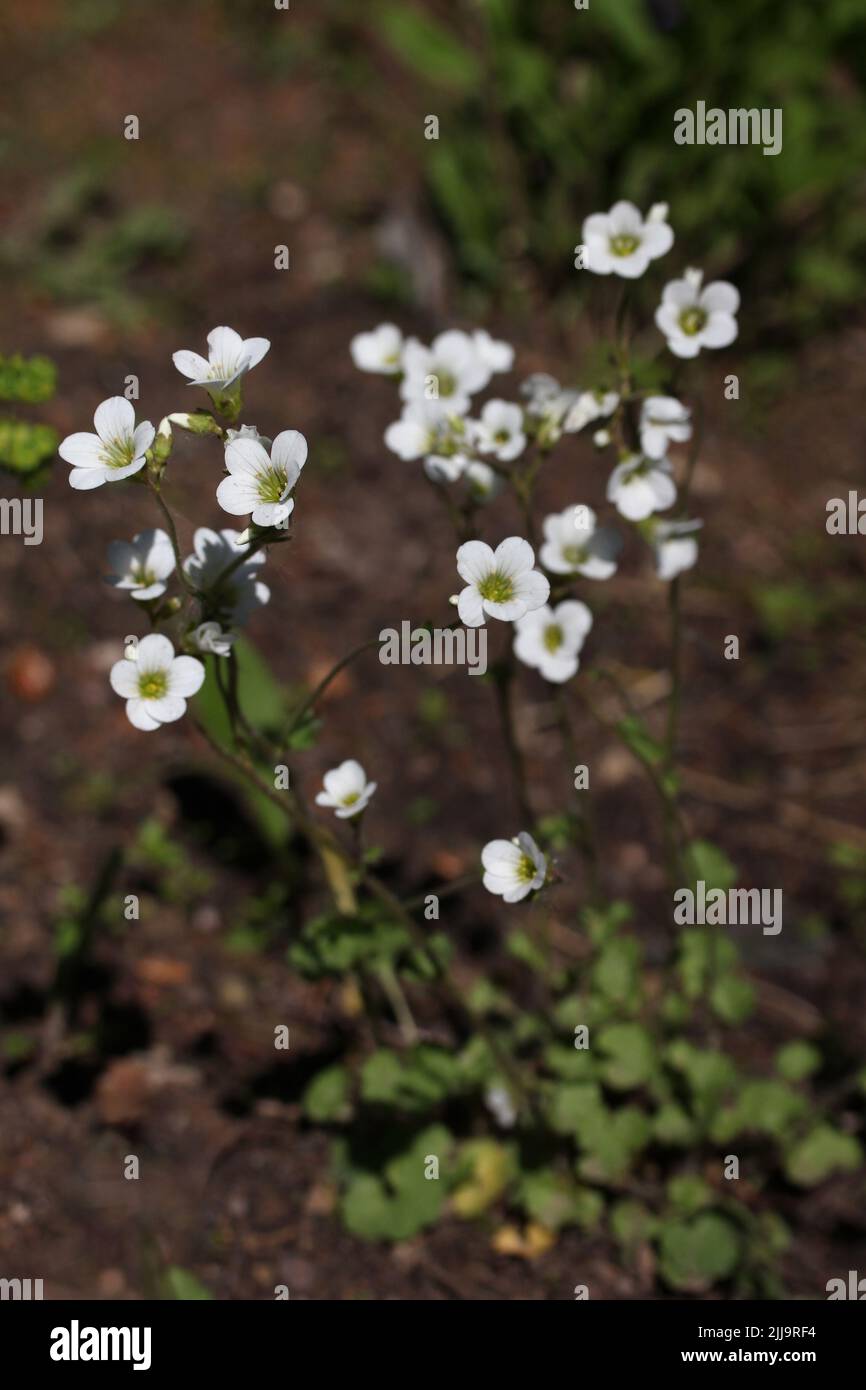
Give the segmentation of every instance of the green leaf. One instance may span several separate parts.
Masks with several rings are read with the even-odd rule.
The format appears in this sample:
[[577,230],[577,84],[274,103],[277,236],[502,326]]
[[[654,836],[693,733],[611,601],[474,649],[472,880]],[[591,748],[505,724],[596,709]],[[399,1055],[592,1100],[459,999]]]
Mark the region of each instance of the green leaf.
[[660,1272],[665,1281],[675,1289],[687,1292],[704,1292],[733,1272],[740,1258],[741,1242],[736,1232],[729,1222],[715,1213],[705,1213],[690,1221],[676,1221],[667,1225],[662,1229],[660,1241]]
[[548,1094],[547,1113],[552,1128],[558,1133],[578,1137],[587,1126],[594,1128],[597,1122],[603,1121],[607,1113],[599,1086],[594,1083],[563,1083],[552,1086]]
[[686,847],[685,864],[690,881],[689,885],[693,892],[697,881],[705,882],[707,892],[717,889],[727,892],[737,881],[737,870],[723,850],[705,840],[696,840]]
[[[432,1126],[416,1136],[410,1147],[387,1164],[381,1178],[369,1173],[357,1173],[352,1176],[341,1202],[341,1213],[348,1230],[364,1239],[400,1241],[408,1239],[436,1221],[440,1214],[448,1187],[447,1174],[442,1174],[441,1165],[447,1162],[454,1143],[450,1134],[443,1126]],[[440,1164],[439,1178],[425,1177],[428,1156],[436,1157]]]
[[583,1125],[578,1136],[581,1147],[587,1151],[577,1166],[580,1176],[594,1182],[615,1181],[627,1172],[634,1158],[651,1138],[651,1126],[648,1116],[636,1106],[626,1106],[619,1110],[590,1115],[588,1123]]
[[753,1012],[755,1001],[755,990],[752,984],[740,975],[726,974],[713,985],[710,996],[710,1002],[715,1013],[727,1024],[734,1025],[742,1022]]
[[588,907],[580,914],[581,927],[586,930],[593,944],[600,946],[618,934],[619,930],[630,918],[632,914],[631,906],[624,901],[616,900],[603,907]]
[[776,1054],[775,1060],[777,1069],[785,1080],[792,1082],[804,1080],[818,1070],[821,1064],[821,1054],[815,1046],[803,1040],[796,1040],[783,1046]]
[[616,1089],[631,1089],[649,1080],[656,1068],[656,1056],[652,1038],[645,1028],[635,1022],[606,1025],[599,1033],[598,1042],[599,1049],[607,1059],[603,1068],[603,1077],[607,1084]]
[[680,936],[677,969],[684,993],[690,999],[695,1000],[704,993],[708,980],[716,974],[728,969],[736,963],[738,954],[734,943],[728,938],[703,928],[691,928],[683,931]]
[[312,1120],[321,1123],[344,1121],[351,1117],[352,1109],[350,1099],[350,1080],[348,1070],[340,1065],[333,1065],[318,1073],[306,1088],[302,1098],[302,1105],[305,1115]]
[[8,471],[25,477],[34,473],[56,453],[59,441],[59,434],[50,426],[12,419],[0,419],[0,465]]
[[860,1167],[863,1160],[862,1150],[857,1140],[827,1124],[818,1124],[805,1137],[789,1149],[785,1161],[785,1170],[790,1180],[800,1186],[811,1187],[821,1182],[833,1172],[853,1171]]
[[648,1240],[656,1234],[659,1225],[658,1218],[642,1203],[633,1199],[623,1199],[613,1204],[610,1213],[610,1224],[612,1232],[616,1239],[629,1251]]
[[528,1217],[550,1230],[557,1231],[567,1226],[577,1226],[585,1230],[593,1230],[600,1222],[604,1209],[604,1199],[599,1193],[577,1184],[567,1175],[555,1172],[552,1168],[541,1168],[527,1173],[522,1177],[518,1190],[518,1200]]
[[556,1076],[567,1081],[590,1081],[596,1076],[597,1064],[589,1048],[578,1049],[560,1044],[549,1044],[544,1051],[544,1061],[546,1068]]
[[640,1004],[640,965],[641,951],[637,940],[632,937],[621,937],[607,941],[592,969],[593,984],[606,997],[621,1006],[635,1010]]
[[697,1139],[697,1128],[686,1112],[679,1104],[671,1102],[661,1105],[653,1119],[653,1137],[663,1144],[680,1147],[687,1147]]
[[177,1266],[173,1266],[166,1270],[163,1277],[166,1299],[186,1301],[208,1301],[214,1298],[213,1293],[192,1273]]
[[667,1187],[667,1198],[679,1216],[692,1216],[713,1203],[715,1195],[709,1184],[697,1174],[682,1174],[670,1178]]
[[400,5],[388,5],[377,13],[377,27],[396,54],[425,80],[465,91],[477,89],[481,82],[481,70],[478,60],[472,50],[465,46],[446,29],[428,16]]

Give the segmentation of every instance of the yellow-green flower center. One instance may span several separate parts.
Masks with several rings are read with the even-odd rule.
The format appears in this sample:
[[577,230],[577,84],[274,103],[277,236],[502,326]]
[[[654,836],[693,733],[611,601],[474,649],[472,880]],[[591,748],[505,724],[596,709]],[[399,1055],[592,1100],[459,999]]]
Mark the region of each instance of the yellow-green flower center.
[[102,462],[107,468],[116,469],[126,467],[134,461],[135,453],[132,439],[127,437],[119,437],[103,444],[102,455]]
[[139,677],[139,694],[144,699],[160,699],[166,695],[168,682],[166,671],[143,671]]
[[707,321],[707,313],[698,306],[692,306],[683,310],[679,317],[679,324],[683,332],[689,335],[695,335],[703,328]]
[[585,557],[586,547],[577,545],[567,545],[562,548],[563,558],[571,565],[576,567],[584,561]]
[[512,579],[498,571],[494,570],[487,575],[478,585],[478,591],[483,599],[493,603],[501,604],[510,601],[514,596],[514,584]]
[[257,482],[259,501],[266,503],[277,503],[281,501],[287,485],[287,474],[284,468],[271,465],[259,474]]
[[455,392],[457,383],[455,377],[449,371],[441,370],[436,373],[437,386],[439,397],[451,397]]
[[131,568],[132,577],[138,587],[148,587],[152,585],[156,582],[156,577],[154,573],[148,569],[140,562],[134,561]]
[[619,257],[625,257],[634,254],[639,247],[640,243],[639,239],[633,235],[629,234],[621,234],[613,236],[610,240],[610,247],[611,253]]
[[537,871],[537,867],[531,858],[526,854],[522,854],[516,870],[517,876],[521,883],[530,883],[535,878]]
[[345,807],[351,806],[357,803],[360,798],[360,793],[356,791],[348,793],[341,798],[341,804]]
[[552,653],[556,652],[562,644],[564,640],[564,635],[560,626],[556,624],[550,624],[544,629],[543,638],[543,643],[546,649]]

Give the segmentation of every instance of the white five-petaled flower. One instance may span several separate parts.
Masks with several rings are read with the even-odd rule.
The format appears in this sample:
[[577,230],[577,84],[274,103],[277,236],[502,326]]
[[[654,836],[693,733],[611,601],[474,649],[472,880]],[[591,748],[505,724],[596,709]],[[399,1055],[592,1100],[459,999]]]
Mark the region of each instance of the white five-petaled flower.
[[680,358],[694,358],[703,348],[720,349],[728,346],[737,338],[738,328],[736,316],[740,302],[739,291],[726,281],[715,281],[702,288],[703,272],[695,269],[687,269],[683,278],[671,281],[664,288],[661,302],[655,313],[655,324],[665,336],[669,350]]
[[631,455],[620,463],[613,471],[607,484],[607,500],[613,503],[621,515],[631,521],[639,521],[657,511],[666,509],[676,501],[676,486],[672,477],[672,465],[667,458],[652,460],[639,455]]
[[598,527],[595,511],[584,505],[574,505],[566,508],[563,512],[546,517],[543,523],[544,540],[539,555],[540,562],[545,569],[554,574],[580,574],[589,579],[604,580],[612,576],[617,569],[617,557],[622,547],[621,537],[613,528]]
[[190,639],[199,651],[220,656],[229,656],[233,645],[239,635],[233,631],[223,629],[220,623],[214,620],[207,620],[196,627],[190,635]]
[[[258,577],[258,571],[265,562],[265,555],[259,551],[235,564],[247,549],[239,541],[240,532],[229,528],[218,532],[202,526],[194,532],[194,553],[184,561],[183,569],[193,585],[208,595],[208,608],[229,626],[243,623],[252,610],[269,602],[270,590]],[[220,578],[231,565],[235,566],[225,578]]]
[[269,453],[260,440],[247,437],[235,438],[226,445],[225,460],[229,475],[217,486],[217,499],[222,509],[233,515],[251,514],[252,523],[262,527],[282,526],[294,509],[294,501],[290,494],[297,482],[307,457],[307,441],[297,430],[286,430],[276,436]]
[[641,450],[645,457],[656,459],[666,456],[669,442],[681,443],[688,441],[692,436],[691,412],[675,398],[663,396],[646,397],[642,404],[639,425]]
[[668,205],[663,203],[653,205],[645,220],[635,204],[621,199],[608,212],[591,215],[583,223],[582,242],[586,249],[584,267],[595,273],[605,275],[613,273],[626,278],[637,278],[643,274],[651,261],[667,253],[673,244],[674,234],[667,221]]
[[354,364],[360,370],[387,375],[398,375],[402,369],[403,336],[399,328],[391,323],[382,323],[373,330],[356,335],[350,342],[350,351]]
[[655,557],[657,577],[668,582],[694,566],[698,557],[698,545],[693,533],[700,529],[703,524],[701,520],[663,521],[658,519],[653,526],[651,541]]
[[249,370],[257,365],[269,351],[270,341],[264,338],[242,339],[236,331],[226,326],[218,326],[207,335],[208,359],[190,350],[179,350],[173,354],[173,362],[179,372],[187,378],[190,385],[207,387],[210,391],[223,392],[230,390]]
[[107,554],[110,571],[105,580],[114,587],[129,591],[134,599],[141,601],[153,600],[165,593],[167,579],[175,569],[175,558],[169,535],[160,529],[152,529],[137,534],[131,542],[115,541],[110,543]]
[[489,892],[502,897],[508,903],[518,902],[544,885],[547,876],[548,861],[530,834],[521,831],[513,840],[493,840],[484,846],[481,857],[484,870],[483,883]]
[[478,627],[485,623],[487,615],[505,621],[514,621],[547,602],[550,588],[548,579],[534,568],[535,558],[532,546],[524,539],[513,535],[502,541],[494,552],[490,546],[478,540],[471,540],[460,546],[457,552],[457,570],[466,583],[458,598],[458,615],[467,627]]
[[152,731],[164,724],[181,718],[185,712],[187,698],[198,691],[205,679],[205,668],[199,660],[190,656],[175,656],[173,645],[167,637],[152,632],[138,642],[135,660],[125,657],[114,664],[109,677],[112,689],[125,700],[128,720],[139,730]]
[[527,614],[515,623],[514,651],[519,660],[529,666],[537,669],[546,680],[557,683],[567,681],[578,671],[579,653],[592,626],[592,614],[586,605],[577,600],[564,600],[555,609],[546,605]]
[[471,396],[485,387],[490,380],[491,368],[481,355],[473,339],[459,330],[448,330],[435,338],[431,346],[427,347],[413,338],[406,341],[403,351],[404,377],[400,388],[403,401],[437,401],[445,413],[463,415],[469,410]]
[[139,471],[145,465],[145,453],[152,445],[155,435],[154,426],[147,420],[136,426],[134,407],[125,397],[112,397],[100,404],[94,415],[95,433],[79,432],[66,437],[59,446],[58,454],[73,467],[69,477],[70,486],[78,490],[88,490],[109,482],[125,478]]
[[325,773],[323,779],[324,790],[317,794],[315,800],[318,805],[333,809],[336,816],[341,819],[347,819],[359,814],[365,809],[377,788],[377,783],[368,781],[363,767],[354,758],[343,762],[340,766]]
[[499,399],[491,399],[483,406],[480,419],[471,423],[470,436],[481,453],[492,453],[501,461],[514,460],[526,446],[526,436],[523,430],[523,412],[519,406]]

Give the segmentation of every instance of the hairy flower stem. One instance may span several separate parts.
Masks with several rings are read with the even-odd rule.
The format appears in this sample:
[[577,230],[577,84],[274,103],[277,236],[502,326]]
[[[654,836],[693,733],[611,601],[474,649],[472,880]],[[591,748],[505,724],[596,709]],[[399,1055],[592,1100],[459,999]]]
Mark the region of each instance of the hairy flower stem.
[[504,741],[511,769],[514,792],[520,816],[525,828],[530,829],[535,823],[529,799],[525,763],[517,740],[513,704],[514,652],[510,649],[504,661],[494,672],[497,701]]
[[[591,811],[588,789],[583,795],[575,791],[574,801],[578,836],[578,846],[586,864],[590,901],[597,905],[602,901],[599,874],[599,860],[596,836]],[[561,686],[556,689],[555,700],[560,731],[566,755],[573,768],[579,763],[579,755],[572,727],[564,690]]]
[[162,496],[159,485],[151,478],[147,477],[146,482],[154,497],[165,521],[175,560],[178,577],[190,596],[196,599],[199,598],[199,592],[190,581],[183,567],[176,526],[171,512]]

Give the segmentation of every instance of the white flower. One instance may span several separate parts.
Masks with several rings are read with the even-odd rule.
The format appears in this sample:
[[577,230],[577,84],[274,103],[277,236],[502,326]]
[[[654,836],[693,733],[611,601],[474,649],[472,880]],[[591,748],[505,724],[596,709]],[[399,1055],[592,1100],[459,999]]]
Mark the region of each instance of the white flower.
[[339,819],[353,818],[365,809],[377,788],[377,783],[368,781],[363,767],[355,760],[346,760],[340,766],[325,773],[323,778],[324,790],[317,794],[315,800],[318,805],[332,808]]
[[526,615],[515,623],[514,653],[524,664],[538,669],[544,678],[552,682],[561,683],[571,678],[579,668],[579,653],[592,626],[592,614],[585,604],[576,600],[565,600],[554,609],[546,605]]
[[270,341],[264,338],[242,339],[236,331],[226,326],[219,326],[207,335],[208,359],[195,352],[184,350],[175,352],[172,359],[179,372],[188,378],[190,385],[203,386],[212,391],[222,392],[230,390],[248,371],[259,363],[269,351]]
[[106,581],[114,587],[129,591],[135,600],[145,601],[159,597],[166,591],[165,581],[175,569],[175,559],[169,535],[160,529],[153,529],[137,534],[131,542],[115,541],[110,543],[107,554],[111,571],[106,577]]
[[612,577],[617,567],[616,559],[622,547],[621,536],[611,528],[598,528],[595,512],[587,506],[574,505],[566,508],[563,512],[546,517],[543,524],[544,541],[539,554],[540,562],[545,569],[554,574],[580,574],[589,579],[602,580]]
[[702,289],[702,271],[687,268],[683,278],[669,282],[664,289],[661,302],[655,313],[655,324],[666,337],[669,350],[680,358],[696,357],[702,347],[717,349],[727,347],[736,339],[738,332],[736,316],[740,302],[739,291],[726,281],[714,281]]
[[237,639],[238,634],[230,630],[224,630],[219,622],[213,620],[209,620],[200,624],[190,635],[192,642],[200,652],[223,656],[230,656],[232,646]]
[[472,338],[459,330],[450,330],[437,336],[429,348],[412,338],[405,343],[403,354],[404,379],[401,385],[401,396],[406,401],[438,401],[444,412],[459,415],[465,414],[469,408],[471,395],[483,389],[490,381],[491,369],[481,356]]
[[668,208],[664,203],[653,205],[645,221],[635,204],[621,199],[606,213],[593,214],[584,221],[581,240],[586,248],[585,268],[602,275],[613,273],[626,278],[637,278],[643,274],[651,261],[665,254],[671,248],[674,238],[672,230],[667,222]]
[[698,559],[698,544],[692,533],[700,529],[703,523],[699,520],[667,521],[658,520],[654,525],[651,540],[655,555],[656,571],[658,578],[666,581],[674,579],[681,573],[693,567]]
[[402,332],[392,323],[382,323],[375,330],[358,334],[351,340],[350,351],[355,366],[360,370],[388,375],[396,375],[400,373],[403,344]]
[[290,495],[299,478],[308,453],[306,438],[296,430],[286,430],[276,437],[269,453],[260,441],[247,437],[234,439],[226,445],[225,460],[229,475],[219,484],[216,495],[220,506],[231,515],[251,514],[252,523],[262,527],[282,526],[295,507]]
[[548,861],[528,832],[522,832],[511,841],[502,839],[491,841],[484,846],[481,857],[484,870],[483,883],[489,892],[503,897],[504,901],[510,903],[520,901],[533,891],[540,889],[546,880]]
[[512,369],[514,358],[514,347],[502,340],[494,340],[486,330],[476,330],[473,335],[473,341],[476,351],[481,359],[489,369],[491,374],[507,372]]
[[478,540],[467,541],[457,550],[457,570],[467,585],[458,596],[458,613],[465,626],[477,627],[486,623],[485,614],[506,621],[513,621],[547,602],[550,587],[547,578],[534,569],[535,558],[532,546],[523,538],[512,536],[502,541],[494,552],[490,546]]
[[526,436],[523,431],[523,412],[519,406],[499,399],[487,401],[482,410],[480,420],[471,422],[470,431],[473,441],[481,453],[493,453],[501,461],[510,461],[517,457],[526,446]]
[[126,716],[137,729],[151,732],[163,724],[181,718],[186,710],[186,698],[197,692],[205,679],[205,668],[199,660],[190,656],[175,656],[173,644],[164,635],[152,633],[139,640],[135,660],[125,657],[114,664],[109,677],[112,689],[126,701]]
[[410,461],[437,454],[450,457],[463,441],[462,422],[460,422],[460,433],[455,427],[458,423],[455,417],[448,417],[439,401],[419,399],[408,402],[402,407],[401,418],[387,427],[384,437],[386,446],[403,460]]
[[652,396],[645,399],[642,405],[639,425],[641,450],[645,457],[656,459],[665,457],[669,442],[681,443],[690,439],[692,434],[690,411],[673,397]]
[[194,553],[184,561],[184,571],[196,589],[208,592],[208,607],[229,626],[242,623],[256,607],[266,604],[270,597],[269,588],[257,578],[258,569],[265,563],[264,554],[260,551],[247,558],[226,577],[217,583],[219,576],[245,552],[246,547],[239,543],[239,532],[228,528],[218,532],[202,526],[194,533]]
[[620,395],[615,392],[603,392],[583,391],[578,394],[576,399],[562,421],[563,432],[576,433],[592,422],[612,415],[619,405]]
[[621,515],[631,521],[642,520],[654,512],[670,507],[676,499],[676,486],[671,476],[672,466],[669,459],[649,460],[640,455],[631,455],[618,465],[611,474],[607,488],[607,500],[613,503]]
[[83,432],[67,436],[58,447],[58,454],[73,467],[69,477],[70,486],[78,490],[88,490],[132,475],[144,467],[146,451],[152,446],[155,434],[154,428],[148,420],[136,426],[134,407],[125,397],[113,397],[99,404],[94,416],[95,434]]

